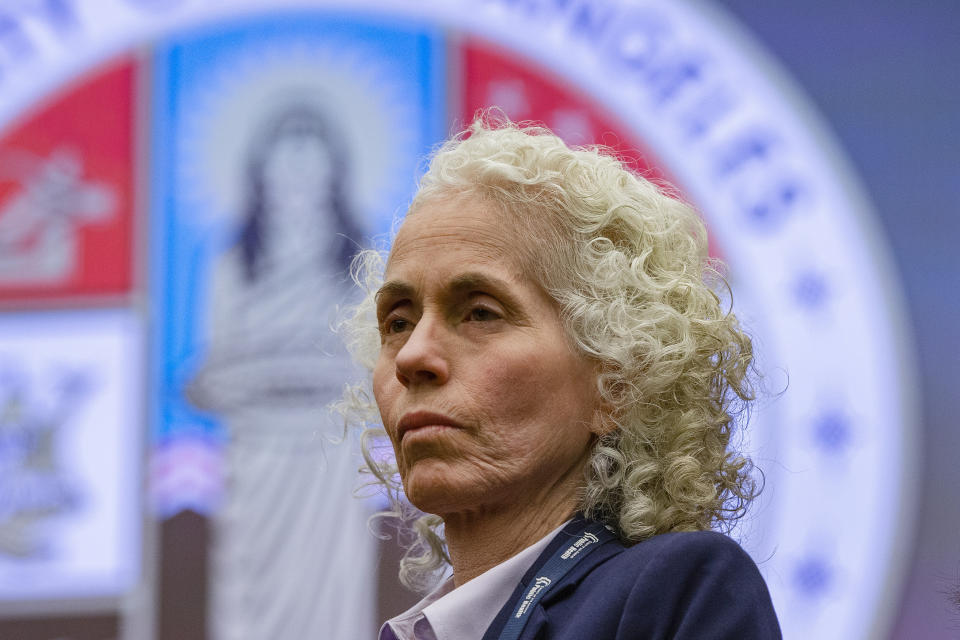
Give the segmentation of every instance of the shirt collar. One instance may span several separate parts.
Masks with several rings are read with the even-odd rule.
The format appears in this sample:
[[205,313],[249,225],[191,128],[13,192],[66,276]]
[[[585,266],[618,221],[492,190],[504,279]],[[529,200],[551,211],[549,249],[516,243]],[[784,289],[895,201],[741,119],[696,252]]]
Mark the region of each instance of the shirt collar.
[[507,560],[457,588],[453,587],[453,576],[449,577],[428,595],[410,609],[384,623],[379,634],[379,640],[394,640],[390,634],[391,630],[397,640],[479,640],[504,605],[527,570],[536,560],[552,539],[568,523],[565,523],[536,542]]

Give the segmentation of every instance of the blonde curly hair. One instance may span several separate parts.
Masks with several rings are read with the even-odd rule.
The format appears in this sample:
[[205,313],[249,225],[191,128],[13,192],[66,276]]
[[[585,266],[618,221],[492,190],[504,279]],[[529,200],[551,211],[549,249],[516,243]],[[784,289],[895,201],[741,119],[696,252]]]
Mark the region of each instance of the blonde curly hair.
[[[554,299],[571,342],[580,353],[598,363],[598,384],[603,406],[604,434],[596,438],[583,482],[580,508],[587,516],[610,524],[627,545],[664,532],[731,527],[758,491],[751,462],[730,441],[752,399],[752,343],[732,313],[726,311],[716,289],[726,285],[708,254],[705,228],[696,212],[674,193],[627,170],[619,160],[600,148],[571,148],[545,128],[520,125],[483,113],[468,129],[444,143],[435,154],[408,211],[412,216],[427,202],[450,197],[476,198],[507,216],[527,243],[523,260],[534,280]],[[375,450],[386,441],[383,428],[366,426],[362,441],[367,471],[387,490],[394,508],[388,513],[412,524],[407,554],[401,563],[401,582],[422,591],[447,561],[440,517],[421,514],[405,502],[394,459]],[[343,322],[348,346],[356,359],[371,370],[376,362],[380,344],[374,309],[374,295],[382,282],[386,253],[368,249],[354,260],[354,278],[367,295]],[[350,424],[374,424],[380,420],[367,382],[349,387],[338,407]]]

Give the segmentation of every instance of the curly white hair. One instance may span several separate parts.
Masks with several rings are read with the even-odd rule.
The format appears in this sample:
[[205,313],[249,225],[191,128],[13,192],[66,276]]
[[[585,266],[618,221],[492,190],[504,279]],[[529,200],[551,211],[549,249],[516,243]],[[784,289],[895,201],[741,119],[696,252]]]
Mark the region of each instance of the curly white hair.
[[[412,217],[425,202],[452,197],[478,199],[502,212],[526,241],[523,260],[531,277],[555,300],[572,345],[599,364],[598,385],[603,403],[604,434],[596,439],[582,486],[581,511],[612,526],[627,544],[664,532],[728,527],[741,516],[758,490],[751,461],[733,446],[732,437],[753,398],[752,342],[716,292],[727,285],[707,253],[706,229],[696,212],[668,189],[629,171],[620,160],[601,148],[571,148],[543,127],[521,126],[486,114],[437,149],[407,214]],[[367,382],[350,386],[338,406],[350,425],[363,424],[366,468],[388,491],[394,508],[389,512],[411,522],[415,536],[401,564],[401,582],[414,589],[425,589],[433,573],[447,562],[440,517],[418,513],[405,501],[393,459],[372,451],[386,440],[382,428],[368,426],[380,420]],[[354,262],[354,278],[367,295],[349,314],[343,326],[349,349],[360,363],[372,370],[380,347],[373,298],[382,281],[387,256],[384,251],[366,250]]]

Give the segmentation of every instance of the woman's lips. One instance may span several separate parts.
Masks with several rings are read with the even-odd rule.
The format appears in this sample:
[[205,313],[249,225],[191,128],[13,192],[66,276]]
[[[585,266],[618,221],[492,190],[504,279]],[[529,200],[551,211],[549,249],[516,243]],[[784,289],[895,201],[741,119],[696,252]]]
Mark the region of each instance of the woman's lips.
[[413,411],[403,415],[398,423],[397,433],[398,441],[402,441],[404,437],[407,433],[412,431],[433,432],[450,428],[459,429],[463,428],[460,424],[451,418],[442,414],[426,411]]

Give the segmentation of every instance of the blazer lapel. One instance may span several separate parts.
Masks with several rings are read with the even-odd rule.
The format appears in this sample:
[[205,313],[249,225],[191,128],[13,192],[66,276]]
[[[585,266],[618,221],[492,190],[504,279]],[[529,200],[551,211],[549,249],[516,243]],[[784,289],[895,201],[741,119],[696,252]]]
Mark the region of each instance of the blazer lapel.
[[[577,539],[587,521],[579,512],[551,541],[524,575],[506,603],[501,609],[483,636],[482,640],[496,640],[531,582],[536,578],[539,572],[557,550]],[[544,608],[553,600],[575,585],[593,568],[610,557],[623,551],[624,547],[618,540],[605,543],[585,557],[560,580],[553,584],[537,605],[520,638],[536,637],[530,633],[547,622]]]

